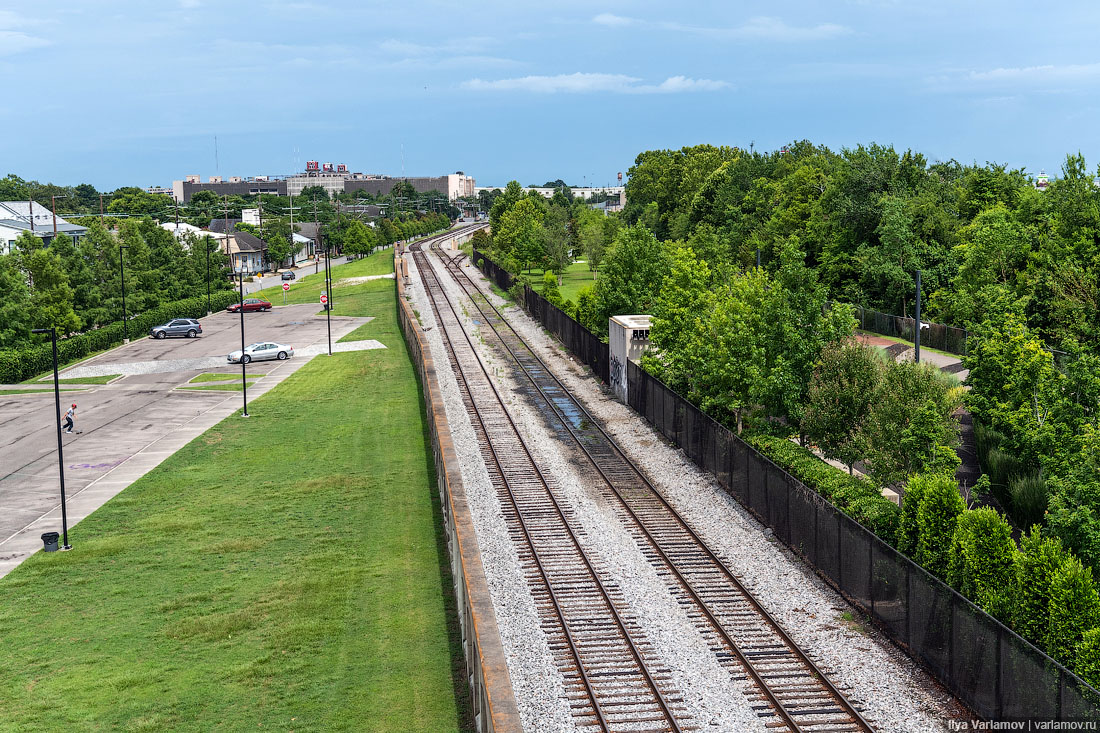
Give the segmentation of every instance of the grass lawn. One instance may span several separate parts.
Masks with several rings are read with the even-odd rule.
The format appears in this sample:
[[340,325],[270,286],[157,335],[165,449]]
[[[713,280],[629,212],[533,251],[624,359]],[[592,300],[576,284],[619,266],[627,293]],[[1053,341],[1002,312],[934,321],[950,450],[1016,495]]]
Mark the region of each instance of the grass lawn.
[[[122,376],[115,374],[113,375],[106,375],[89,377],[81,379],[71,378],[59,378],[59,384],[90,384],[101,385],[106,384]],[[53,383],[52,373],[49,377],[38,379],[36,383]]]
[[[332,267],[332,276],[335,283],[344,278],[387,274],[393,272],[393,249],[385,249],[356,261]],[[322,264],[317,274],[309,274],[294,281],[286,295],[286,304],[316,303],[320,306],[319,297],[324,288],[324,268]],[[262,290],[249,296],[261,298],[275,305],[283,305],[283,291],[281,285]],[[337,286],[334,293],[336,305],[340,307],[340,295],[346,288]],[[342,315],[360,315],[345,310],[339,311],[333,311]],[[299,272],[313,272],[308,268]],[[358,287],[352,284],[348,289]],[[394,286],[390,283],[391,291]]]
[[[47,392],[51,393],[54,392],[54,388],[50,387],[49,388],[33,389],[0,389],[0,395],[34,394]],[[87,391],[78,388],[59,388],[59,392],[64,392]]]
[[[856,333],[869,335],[888,340],[895,343],[905,344],[911,347],[914,345],[912,341],[864,330],[856,329]],[[926,346],[922,343],[921,350],[940,354],[955,359],[960,360],[964,357],[960,355]]]
[[[188,384],[194,384],[207,382],[224,381],[240,377],[238,372],[224,372],[222,373],[203,373],[196,376],[189,380]],[[248,372],[248,377],[253,378],[265,376],[264,374]]]
[[[563,298],[576,302],[581,289],[587,286],[593,286],[595,282],[592,271],[588,269],[588,264],[584,262],[576,262],[568,266],[563,275],[562,284],[559,288]],[[521,273],[530,277],[536,290],[541,292],[541,284],[544,271],[540,269],[533,269]]]
[[464,672],[439,509],[417,380],[396,324],[393,282],[377,281],[382,286],[348,302],[377,307],[361,335],[382,341],[388,349],[319,356],[250,406],[251,419],[233,416],[206,432],[71,530],[72,552],[36,554],[0,582],[0,730],[231,731],[269,729],[304,731],[445,731],[469,729]]

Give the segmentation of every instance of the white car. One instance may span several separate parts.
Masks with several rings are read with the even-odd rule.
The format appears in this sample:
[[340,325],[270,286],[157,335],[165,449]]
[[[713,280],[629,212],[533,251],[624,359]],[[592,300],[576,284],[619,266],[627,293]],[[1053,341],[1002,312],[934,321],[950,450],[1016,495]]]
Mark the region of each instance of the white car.
[[227,355],[227,360],[231,363],[248,363],[252,361],[273,360],[284,360],[294,355],[294,350],[292,346],[271,342],[259,342],[247,346],[243,351],[237,350]]

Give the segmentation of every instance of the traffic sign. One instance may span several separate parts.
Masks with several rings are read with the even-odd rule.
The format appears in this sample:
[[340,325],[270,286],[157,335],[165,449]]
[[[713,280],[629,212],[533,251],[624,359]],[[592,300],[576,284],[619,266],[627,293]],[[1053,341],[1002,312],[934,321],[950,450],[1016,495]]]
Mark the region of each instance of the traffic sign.
[[288,283],[282,283],[282,288],[284,292],[289,290],[290,288],[290,284]]
[[322,305],[327,304],[328,300],[328,298],[327,294],[323,293],[320,296],[320,302]]

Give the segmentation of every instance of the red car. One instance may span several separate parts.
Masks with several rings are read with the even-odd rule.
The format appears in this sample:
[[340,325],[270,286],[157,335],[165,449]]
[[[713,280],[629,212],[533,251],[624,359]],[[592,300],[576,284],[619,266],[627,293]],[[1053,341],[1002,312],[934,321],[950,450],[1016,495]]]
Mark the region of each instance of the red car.
[[[269,311],[272,307],[272,303],[256,298],[246,298],[243,302],[243,309],[246,312],[261,311]],[[235,313],[240,311],[242,307],[242,303],[234,303],[227,307],[227,311]]]

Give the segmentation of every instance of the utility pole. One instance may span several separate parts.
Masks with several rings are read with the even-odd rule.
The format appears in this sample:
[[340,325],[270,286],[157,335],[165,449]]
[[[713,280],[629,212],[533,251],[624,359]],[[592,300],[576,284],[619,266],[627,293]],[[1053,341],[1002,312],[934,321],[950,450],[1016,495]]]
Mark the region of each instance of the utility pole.
[[920,347],[921,325],[921,271],[917,268],[915,280],[916,284],[915,315],[914,358],[915,363],[920,363]]
[[290,205],[288,210],[290,211],[290,241],[291,247],[292,267],[296,265],[296,250],[294,242],[294,210],[301,207],[294,207],[293,202],[293,195],[290,193]]
[[316,234],[315,249],[315,275],[318,271],[318,254],[316,250],[321,243],[320,229],[318,224],[316,196],[314,195],[312,199],[315,230]]
[[129,343],[128,331],[127,314],[125,300],[125,290],[124,267],[123,252],[128,246],[119,243],[120,269],[121,288],[122,300],[123,317],[124,339],[124,343]]
[[207,316],[210,316],[212,312],[211,307],[210,274],[210,251],[211,237],[207,234],[204,239],[206,254],[206,279],[207,301]]
[[100,213],[101,225],[104,225],[104,215],[103,198],[104,194],[100,193],[99,195]]

